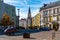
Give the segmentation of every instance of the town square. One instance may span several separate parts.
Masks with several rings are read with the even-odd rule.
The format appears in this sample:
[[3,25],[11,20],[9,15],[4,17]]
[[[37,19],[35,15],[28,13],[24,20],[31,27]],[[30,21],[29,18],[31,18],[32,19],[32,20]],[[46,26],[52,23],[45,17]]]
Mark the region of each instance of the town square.
[[0,0],[0,40],[60,40],[60,0]]

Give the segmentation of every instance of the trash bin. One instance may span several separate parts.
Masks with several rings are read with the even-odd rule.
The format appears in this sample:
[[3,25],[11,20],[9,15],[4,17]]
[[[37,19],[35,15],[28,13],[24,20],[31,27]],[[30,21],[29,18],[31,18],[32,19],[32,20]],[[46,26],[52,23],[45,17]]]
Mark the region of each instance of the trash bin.
[[30,38],[30,33],[24,33],[23,36],[23,38]]

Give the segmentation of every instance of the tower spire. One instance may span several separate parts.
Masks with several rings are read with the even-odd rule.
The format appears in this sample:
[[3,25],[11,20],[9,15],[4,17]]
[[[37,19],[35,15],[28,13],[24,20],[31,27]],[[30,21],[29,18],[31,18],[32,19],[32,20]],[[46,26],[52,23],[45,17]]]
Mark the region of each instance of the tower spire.
[[31,11],[29,6],[28,14],[28,18],[31,18]]
[[28,28],[32,26],[32,24],[31,13],[30,7],[29,6],[28,13],[27,24],[27,26]]
[[29,13],[31,13],[30,8],[29,6]]

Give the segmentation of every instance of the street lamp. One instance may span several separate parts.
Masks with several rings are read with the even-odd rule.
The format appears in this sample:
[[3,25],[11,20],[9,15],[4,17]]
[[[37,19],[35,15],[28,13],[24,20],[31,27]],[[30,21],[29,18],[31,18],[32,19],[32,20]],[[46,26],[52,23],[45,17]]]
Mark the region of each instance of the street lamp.
[[19,26],[19,10],[21,9],[17,9],[18,11],[18,20],[17,18],[18,22],[18,28]]
[[17,9],[18,11],[18,17],[19,15],[19,10],[21,9]]

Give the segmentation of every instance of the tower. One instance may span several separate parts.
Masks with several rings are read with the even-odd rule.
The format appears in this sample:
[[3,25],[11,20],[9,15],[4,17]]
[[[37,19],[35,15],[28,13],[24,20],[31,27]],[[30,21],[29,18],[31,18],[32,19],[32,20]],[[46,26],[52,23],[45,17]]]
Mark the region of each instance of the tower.
[[28,15],[27,22],[27,26],[28,28],[32,26],[32,24],[31,13],[30,7],[29,6]]

